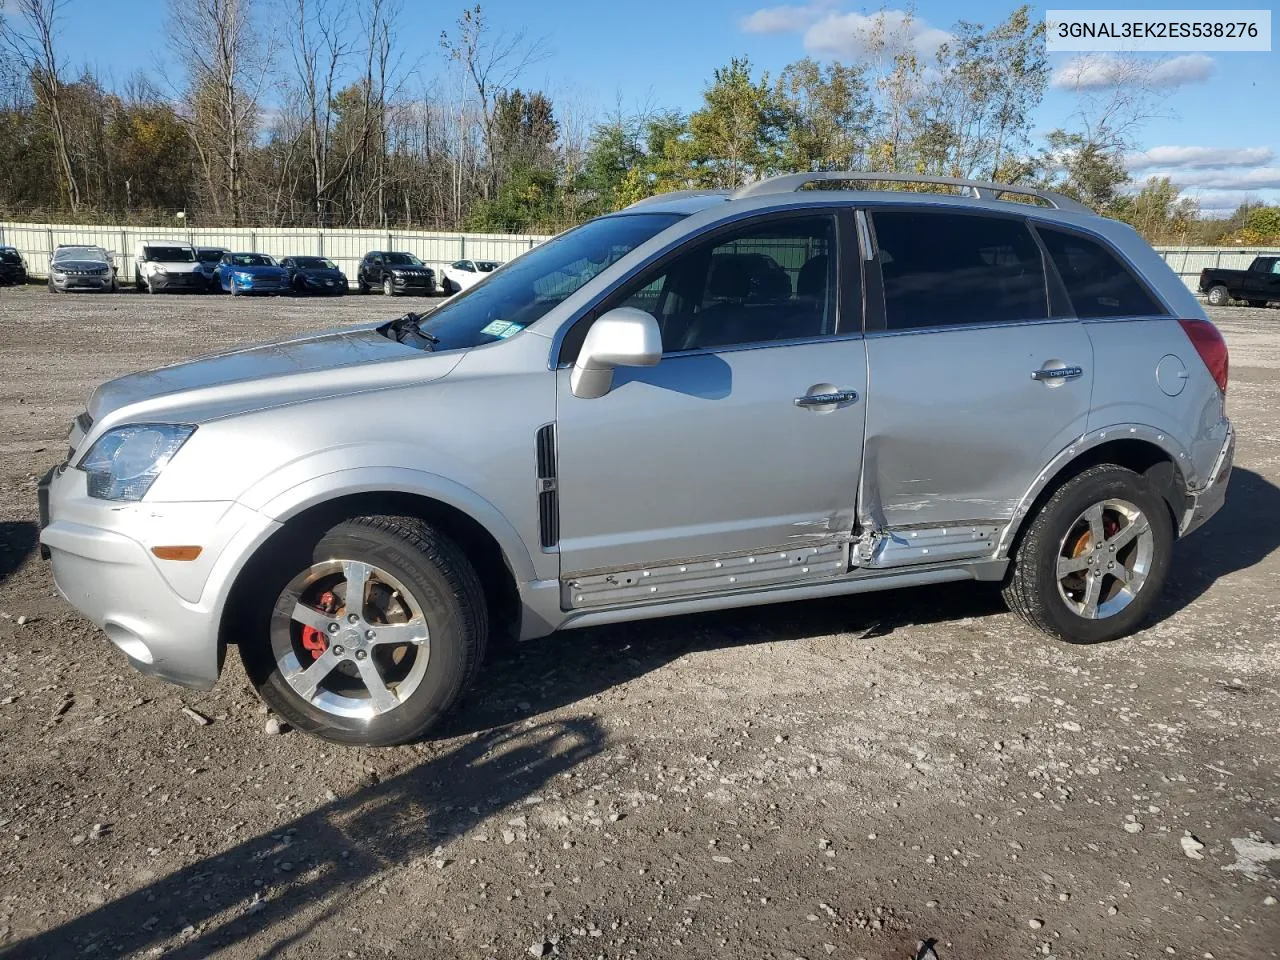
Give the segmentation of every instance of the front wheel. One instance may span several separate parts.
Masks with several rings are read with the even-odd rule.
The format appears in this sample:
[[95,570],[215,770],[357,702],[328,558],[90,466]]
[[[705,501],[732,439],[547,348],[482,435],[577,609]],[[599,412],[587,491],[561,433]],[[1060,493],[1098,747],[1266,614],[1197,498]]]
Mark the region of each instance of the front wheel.
[[385,296],[390,297],[394,296],[394,288],[393,281],[389,278],[384,278],[383,283],[383,292]]
[[410,518],[370,516],[343,521],[317,537],[303,538],[273,556],[261,595],[247,607],[240,650],[247,671],[263,700],[291,725],[333,742],[371,746],[402,743],[420,738],[448,712],[479,669],[487,638],[487,615],[480,582],[462,550],[425,523]]
[[1215,285],[1208,291],[1207,298],[1208,303],[1215,306],[1224,306],[1229,304],[1231,298],[1229,292],[1225,286],[1221,285]]
[[1117,465],[1105,464],[1085,470],[1059,487],[1032,519],[1015,552],[1012,571],[1003,595],[1011,609],[1036,629],[1070,643],[1098,643],[1120,638],[1137,630],[1149,616],[1161,592],[1170,561],[1174,533],[1170,512],[1163,499],[1144,477]]

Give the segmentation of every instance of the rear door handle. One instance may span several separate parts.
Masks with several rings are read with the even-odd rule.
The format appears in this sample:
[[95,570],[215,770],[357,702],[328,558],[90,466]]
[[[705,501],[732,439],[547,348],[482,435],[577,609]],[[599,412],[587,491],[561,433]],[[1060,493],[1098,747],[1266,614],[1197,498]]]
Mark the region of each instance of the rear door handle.
[[1052,383],[1078,379],[1083,376],[1083,368],[1079,366],[1067,366],[1052,368],[1042,367],[1031,374],[1033,380]]
[[803,407],[827,406],[854,402],[859,398],[855,390],[841,390],[833,392],[810,394],[794,398],[795,406]]

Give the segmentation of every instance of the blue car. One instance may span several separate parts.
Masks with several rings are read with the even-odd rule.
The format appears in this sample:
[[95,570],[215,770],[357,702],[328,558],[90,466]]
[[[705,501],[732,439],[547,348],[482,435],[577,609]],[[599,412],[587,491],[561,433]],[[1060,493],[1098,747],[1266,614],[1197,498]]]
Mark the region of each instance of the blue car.
[[233,295],[252,294],[279,294],[289,292],[290,288],[288,272],[277,264],[269,255],[258,253],[226,253],[219,262],[214,276],[218,288]]

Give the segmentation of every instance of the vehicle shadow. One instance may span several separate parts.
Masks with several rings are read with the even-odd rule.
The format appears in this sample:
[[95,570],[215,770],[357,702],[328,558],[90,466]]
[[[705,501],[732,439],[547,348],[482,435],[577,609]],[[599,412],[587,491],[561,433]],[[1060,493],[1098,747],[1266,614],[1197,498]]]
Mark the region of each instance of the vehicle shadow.
[[1199,530],[1175,544],[1174,556],[1161,603],[1157,609],[1157,619],[1162,620],[1185,608],[1205,593],[1219,579],[1232,573],[1254,566],[1280,548],[1280,489],[1255,471],[1237,468],[1232,473],[1224,506]]
[[[515,806],[548,786],[553,780],[603,749],[605,736],[597,720],[582,716],[557,721],[510,724],[481,733],[401,774],[366,787],[247,840],[218,855],[207,857],[70,921],[0,951],[4,958],[128,955],[164,944],[163,955],[170,960],[198,960],[279,926],[282,937],[258,956],[281,956],[371,880],[390,868],[436,859],[435,849],[463,835],[487,818]],[[263,887],[254,887],[254,877],[264,880]]]
[[36,548],[39,532],[36,524],[29,521],[0,521],[0,584],[4,582],[21,567]]

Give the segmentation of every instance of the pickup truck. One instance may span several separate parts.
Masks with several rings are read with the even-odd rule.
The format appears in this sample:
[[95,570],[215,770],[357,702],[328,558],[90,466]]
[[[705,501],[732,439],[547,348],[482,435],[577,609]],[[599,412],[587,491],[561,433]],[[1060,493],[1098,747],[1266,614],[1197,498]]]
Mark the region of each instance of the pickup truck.
[[1280,301],[1280,256],[1257,256],[1247,270],[1208,268],[1202,270],[1199,283],[1199,290],[1205,294],[1209,303],[1216,306],[1226,305],[1232,299],[1246,301],[1250,307],[1265,307],[1269,301]]

